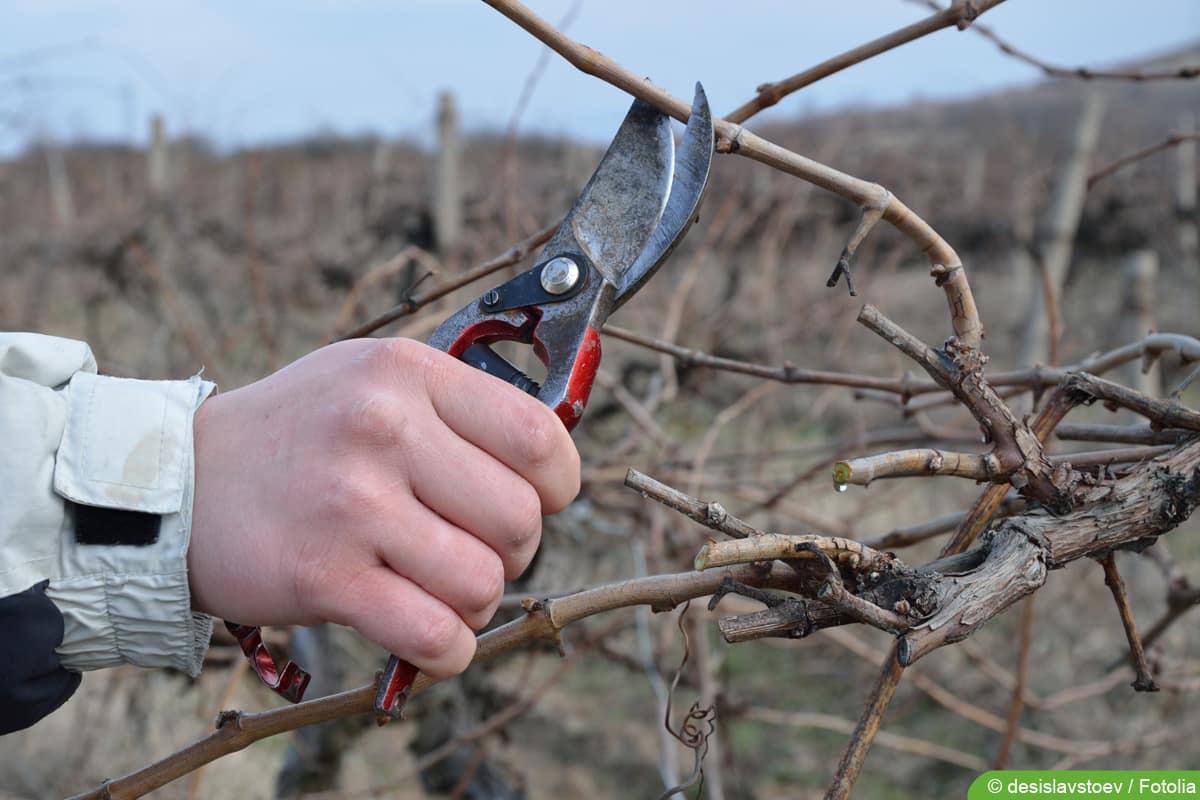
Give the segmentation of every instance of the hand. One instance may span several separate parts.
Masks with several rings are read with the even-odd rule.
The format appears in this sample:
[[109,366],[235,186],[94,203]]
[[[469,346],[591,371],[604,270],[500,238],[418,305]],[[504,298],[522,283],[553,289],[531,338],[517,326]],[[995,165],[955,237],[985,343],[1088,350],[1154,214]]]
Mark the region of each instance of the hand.
[[207,399],[198,409],[194,422],[196,475],[188,566],[194,608],[242,624],[313,624],[326,621],[347,625],[433,677],[445,677],[465,670],[475,652],[474,630],[486,625],[497,609],[505,580],[517,577],[530,562],[540,540],[542,514],[560,511],[577,495],[580,479],[579,457],[564,426],[549,408],[522,392],[443,353],[408,339],[346,341],[320,349],[257,383]]

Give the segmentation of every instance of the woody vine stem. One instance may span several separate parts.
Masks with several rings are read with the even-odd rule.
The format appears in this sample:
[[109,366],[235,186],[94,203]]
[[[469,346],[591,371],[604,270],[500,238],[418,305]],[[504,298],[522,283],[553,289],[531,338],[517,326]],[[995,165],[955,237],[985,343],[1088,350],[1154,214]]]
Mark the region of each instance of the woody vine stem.
[[[845,484],[889,477],[952,474],[988,484],[973,508],[961,519],[938,561],[917,566],[855,541],[814,534],[765,532],[731,516],[719,503],[703,501],[632,471],[626,481],[630,487],[729,538],[710,542],[697,553],[694,571],[625,580],[550,599],[529,598],[520,618],[478,637],[477,663],[538,641],[559,642],[568,625],[607,611],[641,605],[664,611],[698,597],[743,594],[766,603],[765,611],[722,619],[721,630],[730,643],[768,636],[802,638],[819,630],[850,624],[871,624],[898,637],[830,785],[828,798],[846,797],[853,787],[889,701],[908,666],[938,648],[964,639],[996,615],[1039,588],[1050,570],[1086,556],[1101,559],[1120,605],[1120,584],[1110,557],[1115,550],[1142,545],[1184,522],[1200,500],[1200,415],[1172,401],[1158,401],[1087,373],[1039,369],[1005,379],[1021,387],[1056,387],[1032,420],[1017,416],[985,374],[987,359],[980,350],[984,330],[965,269],[955,249],[891,191],[785,149],[743,128],[743,123],[791,92],[892,48],[948,27],[963,28],[1002,0],[964,1],[778,82],[763,85],[752,99],[715,124],[720,152],[753,159],[847,199],[861,210],[860,222],[838,258],[830,283],[849,282],[854,252],[879,221],[892,225],[926,255],[935,284],[945,295],[952,335],[940,347],[929,347],[871,305],[863,308],[858,321],[920,366],[931,379],[922,383],[804,372],[803,382],[849,385],[898,392],[905,401],[914,393],[940,392],[969,411],[993,447],[982,456],[939,450],[902,451],[840,461],[836,475]],[[83,793],[78,798],[135,798],[261,739],[321,721],[373,711],[374,683],[332,696],[258,713],[223,712],[214,732],[160,761]],[[1108,478],[1047,455],[1043,444],[1073,407],[1097,400],[1137,411],[1170,436],[1119,478]],[[578,68],[685,121],[689,105],[589,47],[578,44],[513,0],[484,1]],[[462,280],[408,297],[400,307],[353,331],[364,336],[466,282]],[[795,383],[802,371],[742,365],[687,351],[697,363]],[[1176,335],[1156,344],[1138,343],[1129,357],[1170,350],[1185,360],[1200,360],[1200,341]],[[542,241],[552,226],[467,274],[472,281],[516,261]],[[1010,489],[1023,497],[1030,507],[990,525]],[[416,698],[434,683],[420,675],[411,694]],[[641,345],[670,352],[668,344],[642,340]],[[1132,645],[1138,632],[1127,625]]]

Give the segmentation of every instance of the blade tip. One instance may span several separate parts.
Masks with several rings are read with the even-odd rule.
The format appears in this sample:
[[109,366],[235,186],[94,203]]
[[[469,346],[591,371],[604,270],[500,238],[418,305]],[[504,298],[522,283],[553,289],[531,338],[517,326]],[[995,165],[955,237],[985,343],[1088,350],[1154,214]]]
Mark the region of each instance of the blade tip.
[[706,117],[710,117],[709,105],[706,93],[701,82],[697,81],[695,85],[695,92],[690,116],[695,117],[698,113]]

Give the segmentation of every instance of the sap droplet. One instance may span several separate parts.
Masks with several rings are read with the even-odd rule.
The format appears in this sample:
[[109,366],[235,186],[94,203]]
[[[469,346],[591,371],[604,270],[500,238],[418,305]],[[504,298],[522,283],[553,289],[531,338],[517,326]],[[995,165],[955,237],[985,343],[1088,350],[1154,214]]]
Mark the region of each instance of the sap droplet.
[[837,492],[842,493],[846,492],[848,488],[848,484],[844,483],[835,483],[835,488]]

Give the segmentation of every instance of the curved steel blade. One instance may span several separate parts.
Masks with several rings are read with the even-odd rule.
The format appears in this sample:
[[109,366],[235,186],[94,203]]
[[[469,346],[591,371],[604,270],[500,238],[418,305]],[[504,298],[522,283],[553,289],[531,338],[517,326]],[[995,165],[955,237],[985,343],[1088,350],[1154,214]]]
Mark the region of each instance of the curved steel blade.
[[714,151],[714,135],[710,109],[702,85],[697,82],[691,112],[676,161],[673,180],[668,201],[659,223],[635,261],[621,276],[613,307],[614,311],[644,285],[676,246],[692,223],[707,184]]
[[628,268],[632,265],[661,219],[671,189],[674,164],[674,142],[668,117],[646,103],[635,101],[603,158],[563,223],[543,249],[541,258],[578,250],[589,258],[609,283],[617,286]]

